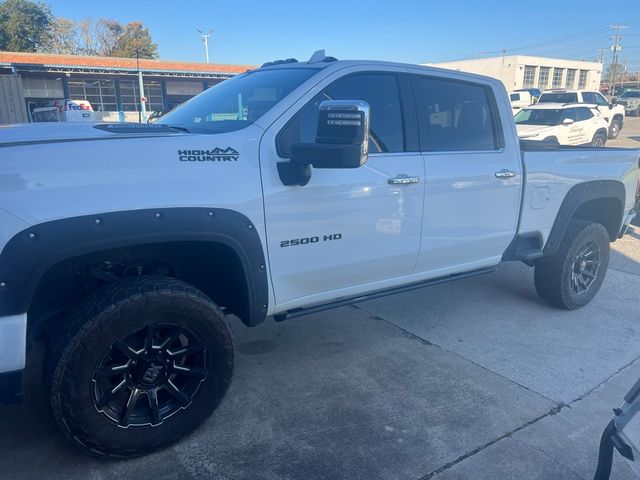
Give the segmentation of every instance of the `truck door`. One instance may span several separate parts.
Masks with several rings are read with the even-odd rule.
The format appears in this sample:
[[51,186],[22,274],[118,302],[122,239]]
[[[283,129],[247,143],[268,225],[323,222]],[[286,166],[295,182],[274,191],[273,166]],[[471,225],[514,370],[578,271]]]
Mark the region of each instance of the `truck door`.
[[516,233],[521,197],[522,169],[513,121],[510,115],[505,96],[501,110],[506,118],[500,118],[496,99],[490,86],[457,80],[447,77],[416,75],[412,76],[420,129],[420,143],[425,161],[425,205],[420,257],[415,271],[430,271],[435,276],[471,270],[497,264]]
[[[400,282],[413,271],[418,257],[424,192],[424,164],[417,147],[417,127],[414,109],[403,108],[410,89],[407,78],[388,69],[357,72],[353,66],[330,75],[303,97],[267,130],[260,143],[260,157],[263,181],[266,224],[271,277],[278,307],[289,309],[312,301],[323,302]],[[364,166],[353,169],[313,169],[310,181],[304,186],[284,186],[279,178],[276,163],[287,161],[292,144],[315,141],[319,103],[325,100],[363,100],[369,104],[371,113],[369,158]]]

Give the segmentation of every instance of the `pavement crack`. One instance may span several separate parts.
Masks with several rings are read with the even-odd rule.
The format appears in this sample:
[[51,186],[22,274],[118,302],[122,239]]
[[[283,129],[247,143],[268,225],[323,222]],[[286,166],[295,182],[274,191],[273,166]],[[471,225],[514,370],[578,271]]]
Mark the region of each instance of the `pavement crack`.
[[607,383],[630,367],[640,360],[640,356],[639,356],[624,365],[612,374],[602,381],[593,387],[583,394],[568,403],[567,406],[571,409],[572,405],[583,400],[587,397],[594,392],[598,390],[602,387]]
[[488,448],[524,429],[536,423],[545,418],[555,415],[560,412],[563,407],[559,405],[552,408],[547,412],[527,422],[522,425],[511,430],[488,442],[464,454],[421,477],[419,480],[428,480],[463,461],[478,454]]

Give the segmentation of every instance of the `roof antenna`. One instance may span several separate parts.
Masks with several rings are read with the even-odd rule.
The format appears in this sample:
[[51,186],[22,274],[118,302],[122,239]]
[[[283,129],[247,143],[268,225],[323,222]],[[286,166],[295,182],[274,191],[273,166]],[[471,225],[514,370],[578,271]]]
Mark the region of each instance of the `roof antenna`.
[[310,58],[307,63],[310,64],[315,63],[319,63],[324,61],[326,57],[324,49],[322,49],[314,52],[312,56]]

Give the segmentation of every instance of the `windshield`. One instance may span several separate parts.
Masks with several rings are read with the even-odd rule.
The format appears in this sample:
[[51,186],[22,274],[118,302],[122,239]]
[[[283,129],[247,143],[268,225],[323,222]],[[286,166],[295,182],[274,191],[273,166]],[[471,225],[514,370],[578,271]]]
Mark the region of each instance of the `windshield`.
[[196,133],[221,133],[235,131],[249,126],[274,106],[293,90],[318,71],[314,68],[285,68],[269,70],[256,70],[226,80],[214,86],[162,117],[161,123]]
[[577,97],[577,93],[565,93],[543,93],[539,99],[538,103],[574,103],[578,101]]
[[563,109],[523,109],[514,118],[516,124],[521,125],[538,125],[553,126],[561,124],[561,118]]
[[640,98],[640,91],[627,91],[622,94],[620,98]]

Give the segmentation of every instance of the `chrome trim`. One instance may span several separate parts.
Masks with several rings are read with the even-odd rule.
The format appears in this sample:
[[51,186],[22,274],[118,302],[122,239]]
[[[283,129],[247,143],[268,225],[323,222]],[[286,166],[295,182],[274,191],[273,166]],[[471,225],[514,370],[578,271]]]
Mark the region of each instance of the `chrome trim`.
[[400,174],[395,177],[389,178],[387,182],[392,185],[402,185],[419,183],[421,177],[415,176],[409,176],[405,174]]
[[514,178],[517,174],[516,172],[504,169],[501,170],[495,173],[495,177],[501,180],[505,180],[507,179]]

